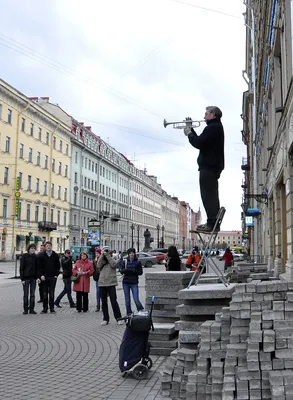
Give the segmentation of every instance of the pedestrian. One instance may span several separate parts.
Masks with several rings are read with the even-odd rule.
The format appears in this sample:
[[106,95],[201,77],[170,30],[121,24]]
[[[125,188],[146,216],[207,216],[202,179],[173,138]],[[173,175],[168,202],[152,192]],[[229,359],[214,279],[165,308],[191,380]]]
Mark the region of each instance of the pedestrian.
[[181,269],[181,260],[178,252],[176,246],[172,245],[168,248],[168,251],[166,257],[166,270],[169,271],[180,271]]
[[[27,249],[27,253],[23,254],[20,261],[20,277],[23,287],[23,307],[24,309],[23,314],[37,314],[35,310],[34,311],[35,305],[35,295],[36,283],[38,275],[38,265],[36,251],[36,244],[30,244]],[[27,300],[29,296],[29,301]]]
[[98,248],[96,250],[96,257],[93,263],[94,267],[94,271],[93,278],[96,284],[96,310],[94,311],[99,312],[100,310],[100,298],[99,281],[99,277],[100,273],[97,268],[97,262],[101,254],[101,250],[102,249]]
[[126,260],[121,259],[118,264],[118,268],[120,272],[123,276],[123,288],[125,300],[126,310],[127,315],[132,314],[131,303],[130,290],[132,293],[133,298],[138,312],[144,309],[144,308],[139,299],[139,290],[138,285],[139,279],[138,277],[143,274],[142,264],[137,257],[136,252],[134,248],[130,248],[127,252],[128,256]]
[[39,280],[44,283],[43,304],[43,309],[41,312],[42,314],[46,314],[48,310],[48,304],[51,313],[55,313],[54,306],[55,289],[56,285],[57,278],[60,273],[60,263],[58,254],[52,250],[52,244],[49,240],[45,244],[45,251],[39,255],[38,260],[39,272]]
[[[107,296],[109,296],[115,319],[121,318],[121,312],[117,300],[116,287],[118,284],[116,270],[117,265],[115,261],[111,258],[110,254],[110,250],[109,246],[105,246],[102,248],[102,252],[97,263],[97,268],[100,273],[99,280],[99,287],[102,305],[103,319],[102,325],[109,325],[109,316]],[[123,324],[123,321],[118,321],[118,325]]]
[[[38,286],[39,288],[39,299],[38,303],[43,303],[44,295],[43,296],[44,290],[44,282],[39,280]],[[45,250],[45,246],[46,245],[42,244],[40,245],[40,249],[37,255],[38,256],[44,252]]]
[[76,308],[79,313],[82,311],[87,312],[89,307],[88,294],[90,291],[90,276],[92,276],[94,272],[94,269],[92,261],[90,261],[86,252],[81,252],[80,258],[76,263],[72,271],[74,276],[79,276],[78,281],[73,283],[73,289],[76,293]]
[[58,308],[63,308],[60,304],[61,299],[67,294],[68,299],[70,306],[70,308],[75,308],[75,304],[72,298],[72,282],[71,278],[72,274],[73,253],[68,249],[69,250],[65,250],[64,254],[61,258],[61,263],[64,287],[60,294],[58,296],[55,301],[55,306]]
[[186,266],[188,269],[189,267],[191,271],[196,271],[198,270],[201,258],[199,250],[200,249],[196,246],[195,246],[188,257],[186,262]]
[[[200,150],[199,155],[197,160],[199,169],[199,182],[202,201],[207,215],[207,224],[197,226],[196,230],[205,233],[212,232],[216,222],[218,213],[220,208],[218,188],[218,180],[224,167],[224,130],[221,122],[222,112],[217,106],[207,106],[204,118],[207,125],[204,129],[201,135],[198,136],[192,127],[192,123],[187,121],[185,129],[184,127],[184,132],[192,146]],[[218,231],[220,230],[220,226],[216,226],[214,230]],[[190,120],[190,118],[186,118],[186,121]]]
[[231,267],[233,264],[233,255],[229,247],[227,247],[225,252],[223,256],[224,262],[224,272],[226,272],[228,267]]

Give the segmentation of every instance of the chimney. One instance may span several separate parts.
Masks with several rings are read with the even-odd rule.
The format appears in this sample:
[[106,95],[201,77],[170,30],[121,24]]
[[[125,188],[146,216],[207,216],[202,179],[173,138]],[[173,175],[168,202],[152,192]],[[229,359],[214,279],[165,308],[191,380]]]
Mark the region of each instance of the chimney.
[[38,97],[28,97],[29,99],[30,100],[38,103]]

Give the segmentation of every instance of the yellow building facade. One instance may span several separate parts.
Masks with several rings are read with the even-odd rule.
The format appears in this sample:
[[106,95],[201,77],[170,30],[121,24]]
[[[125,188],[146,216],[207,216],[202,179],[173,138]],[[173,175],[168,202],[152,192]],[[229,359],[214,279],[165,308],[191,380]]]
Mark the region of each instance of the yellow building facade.
[[0,235],[1,241],[0,260],[9,260],[26,250],[27,245],[34,242],[38,250],[43,241],[51,240],[55,251],[63,251],[69,244],[70,204],[70,194],[71,132],[69,127],[45,110],[32,99],[27,97],[0,79]]

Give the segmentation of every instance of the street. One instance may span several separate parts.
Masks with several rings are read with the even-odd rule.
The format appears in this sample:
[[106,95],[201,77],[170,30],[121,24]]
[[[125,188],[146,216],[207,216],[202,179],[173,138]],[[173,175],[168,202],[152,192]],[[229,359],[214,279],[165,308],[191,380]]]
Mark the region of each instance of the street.
[[[122,378],[118,365],[119,357],[119,348],[124,330],[124,326],[118,326],[113,317],[110,305],[110,322],[109,326],[101,327],[102,312],[94,312],[96,304],[95,299],[95,286],[92,280],[90,299],[90,312],[83,314],[69,308],[67,298],[63,297],[62,309],[56,309],[56,315],[40,315],[41,304],[36,305],[37,315],[22,315],[22,289],[20,281],[7,278],[14,275],[14,263],[0,263],[0,272],[7,272],[0,275],[0,400],[33,400],[48,399],[61,400],[98,399],[121,400],[128,399],[163,400],[159,393],[160,389],[159,370],[165,358],[153,356],[154,366],[150,372],[147,380],[138,381],[132,378]],[[125,312],[124,298],[119,277],[118,300],[123,316]],[[145,300],[144,275],[140,280],[140,296],[143,304]],[[57,296],[63,285],[62,281],[59,277],[56,290]],[[163,270],[164,266],[156,266],[151,270]],[[36,290],[36,300],[38,300],[38,290]]]

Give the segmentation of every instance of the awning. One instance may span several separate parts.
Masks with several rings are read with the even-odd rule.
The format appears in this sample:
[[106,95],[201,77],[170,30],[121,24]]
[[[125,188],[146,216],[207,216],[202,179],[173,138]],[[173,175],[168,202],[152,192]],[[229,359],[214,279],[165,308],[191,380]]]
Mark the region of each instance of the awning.
[[30,241],[34,241],[34,236],[28,236],[27,234],[26,238]]
[[18,240],[23,241],[21,240],[25,240],[25,236],[23,235],[16,235],[17,239]]
[[43,238],[39,236],[35,236],[34,239],[35,237],[35,241],[43,241]]

